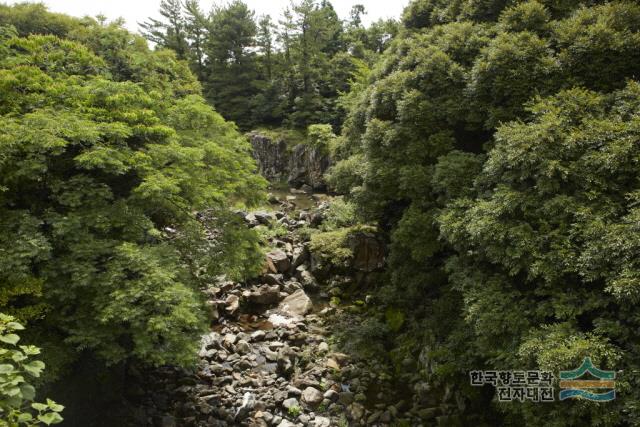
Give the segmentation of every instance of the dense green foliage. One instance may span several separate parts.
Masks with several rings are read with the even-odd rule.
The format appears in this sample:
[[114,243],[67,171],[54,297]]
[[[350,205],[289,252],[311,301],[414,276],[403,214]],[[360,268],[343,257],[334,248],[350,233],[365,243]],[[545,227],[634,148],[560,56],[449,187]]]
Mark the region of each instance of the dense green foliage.
[[58,424],[63,420],[60,413],[65,408],[49,399],[44,403],[34,402],[36,391],[33,385],[27,379],[39,378],[45,366],[40,360],[29,360],[34,356],[40,354],[40,349],[30,345],[18,345],[20,338],[17,332],[25,329],[14,317],[0,313],[0,383],[0,426],[4,427],[33,426]]
[[202,82],[206,97],[224,117],[236,122],[243,130],[258,126],[284,126],[302,129],[313,123],[328,123],[337,128],[341,125],[344,110],[338,101],[339,96],[350,90],[354,75],[362,68],[373,63],[378,54],[385,50],[397,30],[396,21],[381,20],[365,28],[362,23],[362,15],[367,12],[362,5],[355,5],[348,21],[341,21],[329,1],[301,0],[285,10],[281,21],[277,25],[270,16],[256,17],[241,0],[235,0],[223,6],[217,6],[209,13],[202,12],[197,1],[162,0],[160,13],[163,19],[151,19],[142,26],[147,37],[159,46],[174,50],[180,58],[187,59]]
[[[399,373],[413,379],[416,367],[433,388],[455,385],[459,411],[467,421],[535,425],[637,425],[639,418],[635,388],[640,354],[634,341],[637,329],[637,244],[638,151],[638,84],[632,81],[640,70],[640,6],[633,2],[548,1],[460,1],[416,0],[404,11],[404,29],[379,60],[368,82],[349,95],[351,106],[336,153],[341,159],[328,174],[331,184],[351,198],[368,221],[377,221],[390,239],[388,283],[378,291],[383,305],[377,315],[383,317],[385,308],[402,308],[407,316],[401,329],[385,336],[394,342],[393,360],[421,360],[408,371],[398,362]],[[498,416],[487,408],[494,391],[469,388],[467,372],[474,369],[573,369],[587,355],[603,368],[622,370],[617,401],[605,407],[587,402],[563,402],[551,405],[529,404],[497,405]]]
[[[259,127],[321,148],[335,160],[326,179],[341,195],[325,213],[320,230],[301,229],[321,270],[347,275],[354,255],[349,239],[358,231],[380,231],[390,244],[385,274],[362,284],[370,297],[357,308],[366,318],[345,333],[352,347],[369,346],[368,357],[388,355],[400,384],[428,383],[429,394],[416,397],[417,404],[458,416],[463,425],[639,425],[640,350],[637,345],[640,262],[640,172],[640,5],[633,1],[561,0],[413,0],[404,12],[400,29],[393,20],[362,26],[363,6],[355,5],[348,21],[342,21],[328,1],[295,1],[277,24],[268,16],[258,17],[240,0],[203,12],[197,1],[162,0],[159,20],[150,19],[142,28],[158,49],[150,52],[145,41],[112,24],[48,13],[41,5],[0,6],[0,309],[28,323],[35,341],[51,349],[54,370],[82,350],[91,350],[109,364],[135,358],[154,364],[190,362],[205,319],[198,289],[222,273],[235,278],[255,271],[260,264],[259,233],[285,234],[285,228],[247,230],[229,208],[259,200],[264,180],[255,176],[246,141],[206,101],[244,130]],[[616,400],[605,405],[581,400],[543,404],[497,404],[493,388],[471,388],[467,372],[478,369],[538,369],[554,371],[573,369],[588,355],[600,368],[618,371]]]
[[18,25],[2,28],[0,49],[0,308],[29,324],[29,331],[53,362],[53,373],[82,350],[91,350],[109,364],[133,358],[152,364],[191,364],[206,318],[199,288],[221,273],[239,277],[260,267],[259,235],[245,229],[240,219],[230,211],[235,205],[254,204],[262,198],[263,179],[254,174],[255,166],[249,154],[247,141],[200,97],[200,85],[187,66],[170,51],[150,52],[143,38],[132,35],[118,25],[71,19],[45,13],[39,5],[0,8],[0,23]]

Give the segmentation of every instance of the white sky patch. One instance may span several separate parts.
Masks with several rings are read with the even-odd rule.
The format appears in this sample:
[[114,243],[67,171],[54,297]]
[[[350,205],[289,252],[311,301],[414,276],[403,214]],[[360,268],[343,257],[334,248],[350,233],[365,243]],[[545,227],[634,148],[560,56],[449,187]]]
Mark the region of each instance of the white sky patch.
[[[138,23],[144,21],[149,17],[159,18],[158,12],[160,0],[109,0],[105,1],[87,0],[27,0],[31,2],[40,2],[45,4],[51,11],[63,13],[77,17],[88,16],[94,17],[99,14],[103,14],[110,20],[121,17],[125,19],[127,28],[135,33],[139,30]],[[404,8],[410,0],[333,0],[331,2],[341,19],[347,19],[352,6],[359,3],[364,5],[368,14],[362,20],[367,24],[380,18],[399,18]],[[270,14],[275,21],[280,18],[283,10],[290,4],[290,0],[245,0],[251,9],[255,10],[257,16],[264,14]],[[201,6],[203,10],[209,10],[214,2],[213,0],[201,0]],[[3,0],[11,5],[25,0]],[[225,4],[225,1],[217,1],[216,4]]]

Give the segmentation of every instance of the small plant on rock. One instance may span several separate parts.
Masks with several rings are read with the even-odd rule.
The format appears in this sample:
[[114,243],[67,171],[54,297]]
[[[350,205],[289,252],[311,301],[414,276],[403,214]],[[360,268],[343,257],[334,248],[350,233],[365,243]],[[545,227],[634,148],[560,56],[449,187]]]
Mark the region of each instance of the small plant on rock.
[[289,407],[288,412],[288,413],[291,417],[295,417],[297,418],[301,413],[302,412],[300,407],[296,405],[297,406],[293,406]]

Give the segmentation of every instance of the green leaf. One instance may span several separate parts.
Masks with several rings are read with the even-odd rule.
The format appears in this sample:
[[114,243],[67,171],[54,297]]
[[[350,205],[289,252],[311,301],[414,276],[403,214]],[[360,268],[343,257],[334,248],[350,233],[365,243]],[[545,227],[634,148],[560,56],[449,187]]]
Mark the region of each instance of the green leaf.
[[11,397],[16,396],[20,396],[21,398],[21,391],[20,387],[15,386],[5,390],[4,393],[7,396]]
[[24,353],[24,354],[29,356],[33,355],[37,355],[40,354],[40,350],[39,348],[32,345],[27,345],[29,346],[20,346],[20,348]]
[[32,408],[38,411],[43,411],[49,408],[48,407],[46,404],[34,402],[31,405]]
[[11,355],[11,359],[15,362],[21,362],[27,359],[28,357],[22,353],[17,351],[16,351]]
[[56,412],[48,412],[50,413],[41,414],[36,418],[46,425],[57,424],[63,421],[63,418]]
[[20,339],[19,335],[13,334],[6,334],[8,335],[4,335],[0,336],[0,341],[4,342],[9,344],[16,345]]
[[15,371],[15,367],[13,365],[9,364],[0,364],[0,374],[7,374],[11,373]]
[[33,417],[30,413],[26,412],[22,413],[18,416],[18,422],[22,422],[22,423],[31,421],[33,418]]
[[47,399],[47,403],[49,408],[54,411],[57,412],[61,412],[64,408],[64,406],[56,403],[56,402],[50,399]]
[[42,371],[45,367],[44,363],[36,360],[22,366],[22,367],[26,372],[35,377],[39,377]]
[[24,384],[20,386],[22,393],[23,398],[26,400],[33,400],[35,397],[36,390],[35,389],[32,385],[28,384]]
[[10,322],[6,324],[7,328],[14,330],[24,330],[25,328],[24,326],[17,322]]

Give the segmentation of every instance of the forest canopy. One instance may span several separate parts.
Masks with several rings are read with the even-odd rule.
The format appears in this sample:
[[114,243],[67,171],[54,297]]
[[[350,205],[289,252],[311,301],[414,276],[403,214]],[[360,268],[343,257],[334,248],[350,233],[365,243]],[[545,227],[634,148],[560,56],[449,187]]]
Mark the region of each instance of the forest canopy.
[[107,24],[87,19],[79,20],[46,12],[41,5],[1,6],[0,11],[0,253],[0,310],[29,324],[28,331],[44,349],[44,357],[56,361],[50,365],[52,374],[87,349],[109,365],[133,358],[148,364],[192,364],[207,317],[199,287],[221,273],[237,278],[256,270],[261,258],[256,234],[246,229],[231,208],[256,204],[263,196],[264,180],[256,174],[246,140],[202,99],[200,84],[184,62],[180,62],[170,50],[151,52],[143,39],[124,30],[119,23]]
[[[279,135],[307,134],[300,138],[332,159],[326,178],[337,199],[315,235],[303,228],[316,261],[342,260],[341,276],[354,253],[347,247],[352,233],[362,232],[386,246],[384,270],[361,282],[348,330],[342,334],[365,360],[380,359],[390,367],[395,382],[427,416],[444,413],[454,425],[634,426],[640,423],[639,365],[640,222],[640,4],[629,0],[412,0],[400,19],[363,24],[364,6],[356,5],[347,19],[340,18],[329,1],[294,0],[279,19],[257,15],[239,0],[204,11],[196,0],[161,0],[159,13],[142,24],[143,37],[131,34],[118,22],[53,14],[40,5],[0,6],[0,310],[17,318],[50,359],[51,376],[84,351],[92,352],[108,365],[135,359],[153,365],[193,363],[206,319],[200,288],[223,274],[233,279],[256,275],[263,260],[256,231],[245,227],[233,208],[254,206],[262,200],[266,181],[257,175],[244,130]],[[604,405],[584,400],[548,403],[498,404],[494,388],[469,385],[470,370],[541,370],[555,372],[578,367],[587,357],[603,370],[616,371],[616,399]]]

